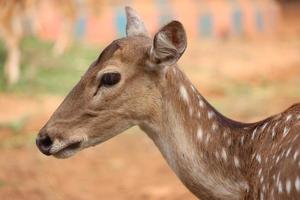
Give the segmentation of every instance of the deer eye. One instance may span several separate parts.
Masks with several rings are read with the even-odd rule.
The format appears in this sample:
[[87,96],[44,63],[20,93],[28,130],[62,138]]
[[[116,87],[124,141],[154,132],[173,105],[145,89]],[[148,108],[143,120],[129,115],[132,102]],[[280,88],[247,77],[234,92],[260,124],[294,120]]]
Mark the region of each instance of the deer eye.
[[120,73],[116,72],[111,72],[113,73],[106,73],[102,75],[100,82],[95,92],[94,91],[94,96],[96,96],[99,90],[102,86],[106,87],[110,87],[116,84],[120,81],[121,77]]
[[104,76],[102,76],[100,85],[103,86],[111,86],[116,84],[120,81],[121,77],[120,73],[115,72],[113,73],[106,73],[102,75]]

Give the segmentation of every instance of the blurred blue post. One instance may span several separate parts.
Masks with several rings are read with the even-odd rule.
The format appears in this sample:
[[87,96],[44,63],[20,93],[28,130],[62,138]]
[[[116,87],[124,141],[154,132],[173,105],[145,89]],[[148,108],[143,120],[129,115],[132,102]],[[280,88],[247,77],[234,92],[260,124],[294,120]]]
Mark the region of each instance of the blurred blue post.
[[[214,22],[212,13],[204,0],[201,0],[199,4],[200,4],[201,11],[199,14],[197,28],[199,31],[201,37],[212,37],[213,33]],[[198,0],[195,1],[198,2]]]
[[233,28],[233,32],[237,35],[242,35],[243,33],[243,14],[241,9],[237,1],[235,0],[231,0],[231,5],[232,9],[231,18]]
[[124,7],[118,7],[116,10],[116,16],[115,21],[117,29],[117,36],[120,37],[125,37],[126,33],[126,16],[124,11]]
[[77,20],[76,18],[74,33],[75,31],[75,37],[81,39],[83,38],[85,34],[86,28],[87,19],[85,14],[82,8],[83,8],[83,1],[81,0],[76,0],[76,4],[78,11],[79,9],[78,13]]
[[213,18],[212,14],[208,11],[205,13],[201,16],[200,15],[199,24],[199,28],[201,36],[206,37],[211,37],[213,33]]
[[77,19],[75,26],[75,36],[80,39],[82,39],[84,37],[86,29],[86,24],[87,20],[85,15],[81,14],[80,14]]
[[264,18],[262,13],[259,7],[256,7],[255,10],[255,24],[259,32],[264,32],[264,27],[265,29],[264,24]]
[[169,22],[173,19],[173,14],[169,0],[156,0],[157,6],[158,4],[159,12],[159,24],[160,26],[164,25]]
[[[125,37],[126,35],[126,15],[124,10],[124,6],[120,6],[115,10],[116,12],[114,22],[115,22],[117,30],[117,36],[120,37]],[[123,0],[123,5],[129,5],[130,7],[131,1],[132,0],[125,0],[124,2]]]

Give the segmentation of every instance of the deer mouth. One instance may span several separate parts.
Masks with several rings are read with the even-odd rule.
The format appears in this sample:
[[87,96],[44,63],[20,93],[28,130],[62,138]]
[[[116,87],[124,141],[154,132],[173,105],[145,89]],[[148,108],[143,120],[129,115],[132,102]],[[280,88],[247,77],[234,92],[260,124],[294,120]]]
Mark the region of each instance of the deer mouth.
[[57,158],[67,158],[73,155],[80,150],[80,149],[82,145],[82,141],[75,141],[77,142],[73,142],[66,145],[60,149],[54,152],[52,152],[52,155]]

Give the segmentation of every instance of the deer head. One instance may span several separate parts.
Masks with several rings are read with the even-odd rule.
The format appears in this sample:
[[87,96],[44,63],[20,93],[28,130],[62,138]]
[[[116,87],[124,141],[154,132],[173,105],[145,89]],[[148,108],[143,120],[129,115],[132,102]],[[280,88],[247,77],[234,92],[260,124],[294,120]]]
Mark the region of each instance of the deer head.
[[185,32],[181,23],[177,21],[173,21],[166,25],[156,33],[154,39],[150,38],[142,20],[132,8],[126,6],[127,24],[126,29],[127,37],[115,40],[103,50],[99,57],[93,62],[79,82],[71,91],[46,124],[40,131],[36,140],[37,145],[41,152],[47,155],[52,155],[59,158],[64,158],[72,156],[77,152],[83,149],[103,142],[131,127],[136,125],[151,124],[155,120],[159,122],[162,114],[161,108],[162,104],[163,92],[162,87],[165,83],[165,68],[174,67],[185,50],[187,45]]

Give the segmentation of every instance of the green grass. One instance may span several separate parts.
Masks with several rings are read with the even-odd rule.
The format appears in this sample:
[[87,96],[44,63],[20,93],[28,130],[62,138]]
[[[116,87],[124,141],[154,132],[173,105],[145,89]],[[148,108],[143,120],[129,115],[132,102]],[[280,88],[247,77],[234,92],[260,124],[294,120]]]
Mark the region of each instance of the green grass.
[[16,85],[9,87],[5,84],[3,70],[4,61],[6,54],[3,44],[0,45],[0,92],[6,91],[8,92],[23,93],[33,95],[43,93],[48,93],[61,95],[67,93],[81,77],[81,76],[86,70],[92,61],[96,59],[100,51],[95,48],[89,47],[85,45],[77,43],[73,44],[71,48],[62,56],[57,56],[53,54],[52,49],[53,44],[49,42],[46,42],[30,37],[23,39],[21,47],[22,51],[21,68],[21,79]]
[[29,132],[25,134],[12,135],[12,137],[9,137],[5,139],[0,140],[0,149],[17,149],[22,148],[28,146],[26,147],[31,147],[35,145],[35,143],[36,133],[30,132]]
[[11,121],[5,123],[1,122],[0,123],[0,129],[2,128],[6,128],[10,129],[12,133],[17,134],[19,134],[25,126],[28,120],[29,116],[21,116],[21,117]]

